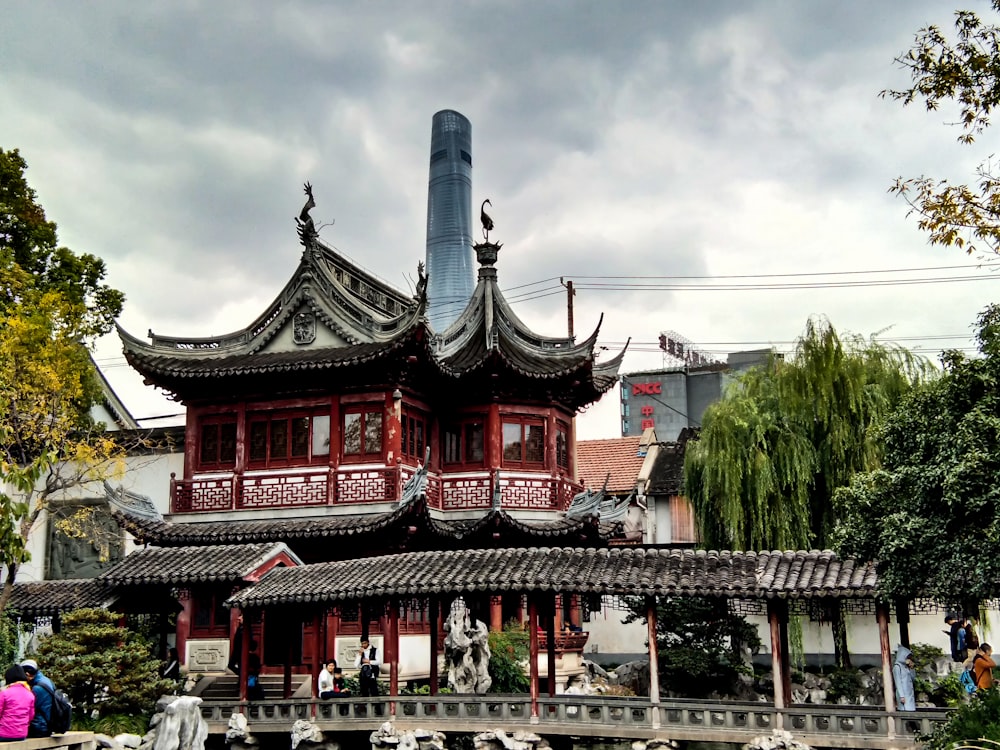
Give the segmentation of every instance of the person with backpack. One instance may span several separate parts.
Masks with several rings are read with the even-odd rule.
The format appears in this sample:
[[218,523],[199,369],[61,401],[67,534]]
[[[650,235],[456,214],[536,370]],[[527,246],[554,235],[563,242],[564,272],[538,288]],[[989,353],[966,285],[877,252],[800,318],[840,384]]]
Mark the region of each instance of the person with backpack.
[[28,738],[38,738],[51,736],[50,722],[55,694],[55,687],[53,682],[38,669],[37,661],[30,659],[26,659],[20,663],[27,677],[28,682],[35,699],[34,716],[30,724]]
[[974,681],[977,689],[988,689],[994,686],[993,668],[997,666],[992,657],[992,648],[990,644],[986,643],[982,643],[973,658],[973,666],[972,666]]
[[379,673],[379,664],[376,647],[370,644],[368,638],[362,638],[359,651],[356,656],[354,665],[359,669],[359,687],[361,696],[375,697],[379,695],[377,680]]
[[28,737],[29,726],[34,714],[35,706],[35,698],[28,684],[25,672],[21,666],[15,665],[7,669],[4,675],[6,686],[0,693],[0,742],[20,741]]

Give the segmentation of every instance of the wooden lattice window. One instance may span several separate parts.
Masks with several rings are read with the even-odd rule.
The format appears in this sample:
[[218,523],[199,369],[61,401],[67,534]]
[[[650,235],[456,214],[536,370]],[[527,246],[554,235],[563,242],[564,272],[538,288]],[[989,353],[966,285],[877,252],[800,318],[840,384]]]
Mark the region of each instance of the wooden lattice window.
[[471,467],[482,467],[484,460],[485,430],[483,417],[478,416],[445,426],[442,431],[442,453],[444,463],[448,465],[463,465]]
[[423,462],[425,455],[425,449],[427,437],[427,419],[422,413],[414,411],[407,411],[402,416],[402,443],[401,450],[402,456],[416,462]]
[[380,459],[382,452],[382,409],[370,407],[355,407],[345,412],[343,420],[343,450],[344,460],[348,462],[374,461]]
[[250,416],[248,435],[248,457],[250,466],[255,467],[302,465],[328,461],[330,449],[330,417],[327,413],[282,412],[274,414],[256,414]]
[[236,419],[234,415],[203,418],[199,423],[199,445],[198,464],[200,470],[229,470],[235,467],[236,453]]
[[556,422],[556,466],[569,473],[570,469],[569,426],[562,422]]
[[502,429],[503,445],[503,463],[504,467],[525,468],[539,468],[544,466],[545,458],[545,423],[537,419],[508,416],[503,419]]

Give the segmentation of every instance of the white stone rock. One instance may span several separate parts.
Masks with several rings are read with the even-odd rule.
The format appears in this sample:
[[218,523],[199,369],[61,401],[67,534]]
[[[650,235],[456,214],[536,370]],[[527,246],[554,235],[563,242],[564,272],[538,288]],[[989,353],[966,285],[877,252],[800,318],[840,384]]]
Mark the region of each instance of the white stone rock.
[[127,734],[120,734],[115,736],[113,739],[123,746],[129,748],[138,748],[142,743],[142,738],[138,735],[125,733]]
[[190,696],[180,696],[165,707],[163,720],[157,730],[157,735],[154,745],[154,750],[203,750],[208,731],[207,725],[200,713],[201,698]]
[[122,750],[122,745],[113,738],[105,734],[95,733],[94,738],[95,742],[98,747],[107,748],[114,750]]
[[314,744],[319,744],[324,742],[324,737],[322,731],[314,724],[306,720],[296,720],[293,724],[291,730],[291,748],[294,750],[303,742]]

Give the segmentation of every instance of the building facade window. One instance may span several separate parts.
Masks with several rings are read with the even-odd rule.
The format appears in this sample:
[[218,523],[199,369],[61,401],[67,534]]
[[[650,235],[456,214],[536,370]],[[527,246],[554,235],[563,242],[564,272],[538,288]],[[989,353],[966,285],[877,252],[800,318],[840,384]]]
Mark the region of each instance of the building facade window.
[[192,591],[193,616],[191,622],[191,636],[196,637],[228,637],[229,631],[229,610],[223,605],[227,597],[224,593],[201,589]]
[[568,472],[570,471],[569,430],[568,425],[561,422],[557,422],[556,427],[556,463],[557,467]]
[[485,453],[484,449],[485,441],[485,421],[483,417],[478,416],[463,421],[447,425],[442,429],[442,446],[443,463],[450,465],[464,465],[472,467],[481,467],[484,462]]
[[415,411],[407,411],[401,416],[402,444],[401,450],[402,456],[416,462],[424,462],[425,452],[427,437],[427,419],[422,413]]
[[355,407],[346,412],[343,419],[343,448],[344,460],[358,462],[376,460],[380,458],[382,453],[382,409],[378,407]]
[[502,461],[503,466],[514,468],[539,468],[544,466],[545,456],[545,423],[538,419],[511,417],[504,417],[502,425],[502,438],[503,442]]
[[248,443],[248,460],[250,467],[261,468],[327,462],[330,451],[330,414],[287,412],[270,415],[256,414],[249,416]]
[[230,470],[235,467],[236,453],[236,416],[220,416],[199,420],[199,442],[198,467],[203,470]]

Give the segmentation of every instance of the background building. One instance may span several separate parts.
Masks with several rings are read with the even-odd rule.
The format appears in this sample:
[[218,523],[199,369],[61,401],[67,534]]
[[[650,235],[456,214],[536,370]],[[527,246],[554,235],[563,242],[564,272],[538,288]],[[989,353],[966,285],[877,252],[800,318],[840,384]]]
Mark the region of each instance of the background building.
[[472,158],[471,153],[471,123],[466,117],[452,110],[443,110],[434,115],[432,125],[428,196],[426,247],[428,315],[433,330],[443,331],[460,315],[471,297],[474,284],[474,268],[472,248],[471,187]]
[[667,442],[677,441],[683,429],[700,427],[703,415],[709,405],[720,398],[727,383],[733,374],[764,363],[771,354],[770,348],[730,353],[724,363],[699,356],[697,360],[655,370],[624,374],[621,379],[621,436],[641,435],[645,429],[654,428],[658,437]]

